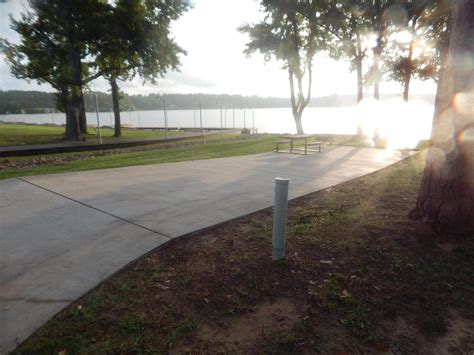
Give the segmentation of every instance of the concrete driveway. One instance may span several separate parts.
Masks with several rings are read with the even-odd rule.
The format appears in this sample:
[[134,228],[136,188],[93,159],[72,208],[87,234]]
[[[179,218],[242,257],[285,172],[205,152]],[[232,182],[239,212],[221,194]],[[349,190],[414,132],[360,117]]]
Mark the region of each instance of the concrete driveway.
[[109,276],[135,259],[172,239],[272,205],[275,177],[290,177],[290,197],[295,198],[378,170],[408,156],[406,152],[375,149],[332,146],[319,153],[306,156],[271,153],[237,157],[71,173],[48,175],[0,181],[0,353],[10,351],[56,313]]

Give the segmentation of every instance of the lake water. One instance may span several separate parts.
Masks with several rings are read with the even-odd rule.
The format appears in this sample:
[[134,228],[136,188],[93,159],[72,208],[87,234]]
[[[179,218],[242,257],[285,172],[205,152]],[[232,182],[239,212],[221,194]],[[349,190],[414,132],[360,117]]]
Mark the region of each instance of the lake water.
[[[380,103],[372,101],[367,101],[353,107],[329,108],[306,108],[303,115],[303,126],[306,133],[333,134],[356,134],[358,124],[362,125],[366,133],[371,135],[377,128],[383,137],[394,143],[398,147],[412,146],[420,139],[427,139],[430,134],[434,106],[423,102],[406,103],[398,101]],[[296,133],[295,125],[290,108],[267,108],[269,109],[222,110],[222,117],[219,109],[202,110],[202,127],[207,128],[249,128],[253,127],[258,128],[258,133]],[[135,127],[165,127],[165,122],[163,110],[158,111],[142,111],[122,112],[121,116],[123,124]],[[24,114],[0,115],[0,121],[9,122],[18,122],[42,124],[49,123],[60,125],[65,123],[65,113],[46,113],[44,114]],[[199,110],[167,110],[168,128],[200,128],[200,115]],[[99,112],[100,126],[113,126],[113,114],[109,112]],[[96,113],[90,112],[87,115],[88,124],[95,126],[97,122]]]

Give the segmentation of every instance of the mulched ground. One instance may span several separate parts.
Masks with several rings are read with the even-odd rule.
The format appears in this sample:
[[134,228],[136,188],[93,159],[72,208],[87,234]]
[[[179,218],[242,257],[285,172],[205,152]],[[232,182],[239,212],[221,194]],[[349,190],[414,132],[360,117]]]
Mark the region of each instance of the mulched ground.
[[287,257],[281,262],[271,261],[272,209],[267,209],[172,243],[143,258],[98,287],[51,320],[19,348],[17,352],[132,352],[197,353],[218,352],[241,353],[358,353],[419,354],[442,353],[464,354],[474,352],[474,238],[440,235],[422,223],[411,221],[406,217],[415,202],[424,160],[418,155],[381,171],[290,202],[288,228]]

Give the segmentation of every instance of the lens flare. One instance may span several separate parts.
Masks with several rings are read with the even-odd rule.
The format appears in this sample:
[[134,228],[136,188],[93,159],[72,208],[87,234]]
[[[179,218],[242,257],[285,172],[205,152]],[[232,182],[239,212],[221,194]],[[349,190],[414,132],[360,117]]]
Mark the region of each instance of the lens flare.
[[474,116],[474,94],[473,90],[468,92],[464,92],[458,93],[454,96],[454,100],[453,102],[455,110],[462,115],[470,116]]
[[469,129],[465,129],[461,134],[459,138],[461,144],[462,143],[468,143],[473,144],[474,142],[474,128],[467,128]]
[[446,158],[446,153],[441,149],[434,147],[429,147],[427,153],[427,163],[429,164],[434,163],[442,165],[444,162]]
[[429,139],[431,128],[431,124],[433,112],[433,106],[423,102],[414,101],[408,103],[400,99],[392,100],[388,102],[381,102],[371,99],[363,100],[358,106],[358,123],[363,129],[364,135],[374,137],[378,134],[380,138],[386,141],[386,147],[390,149],[407,149],[416,147],[421,139]]

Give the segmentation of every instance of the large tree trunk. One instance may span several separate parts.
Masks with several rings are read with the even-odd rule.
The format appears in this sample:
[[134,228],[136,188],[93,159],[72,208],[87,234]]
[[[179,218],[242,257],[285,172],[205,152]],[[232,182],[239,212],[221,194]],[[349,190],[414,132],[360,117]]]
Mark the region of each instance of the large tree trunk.
[[453,4],[453,24],[448,62],[438,86],[430,147],[427,154],[427,161],[416,207],[409,215],[413,218],[430,223],[437,229],[445,232],[466,234],[474,231],[474,97],[474,66],[471,60],[474,50],[474,0],[459,0]]
[[80,60],[79,55],[75,47],[75,42],[71,37],[69,40],[69,54],[68,62],[70,73],[70,97],[67,104],[66,121],[66,140],[79,140],[81,132],[80,121],[80,114],[82,109],[81,86]]
[[82,88],[82,84],[81,87],[81,94],[80,92],[81,102],[80,121],[80,130],[82,134],[87,134],[87,120],[85,108],[84,96]]
[[111,88],[112,94],[113,105],[114,117],[114,136],[116,137],[120,137],[121,135],[121,120],[120,115],[119,96],[119,92],[117,82],[115,76],[111,76],[110,81]]
[[79,140],[80,136],[80,118],[81,102],[79,96],[73,94],[69,101],[68,100],[66,115],[66,140]]

